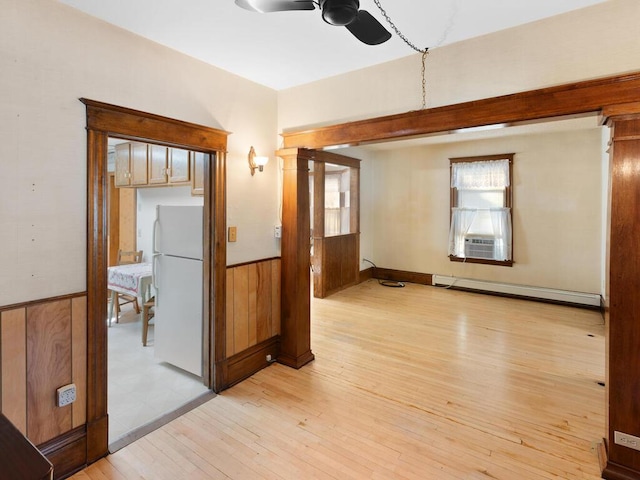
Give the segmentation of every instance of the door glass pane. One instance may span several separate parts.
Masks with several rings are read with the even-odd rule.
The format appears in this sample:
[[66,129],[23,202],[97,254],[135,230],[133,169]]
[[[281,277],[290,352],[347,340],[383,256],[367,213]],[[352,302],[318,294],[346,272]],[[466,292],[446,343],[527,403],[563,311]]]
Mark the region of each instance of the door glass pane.
[[351,175],[350,168],[345,166],[326,163],[325,166],[325,237],[347,234],[350,233],[350,187]]

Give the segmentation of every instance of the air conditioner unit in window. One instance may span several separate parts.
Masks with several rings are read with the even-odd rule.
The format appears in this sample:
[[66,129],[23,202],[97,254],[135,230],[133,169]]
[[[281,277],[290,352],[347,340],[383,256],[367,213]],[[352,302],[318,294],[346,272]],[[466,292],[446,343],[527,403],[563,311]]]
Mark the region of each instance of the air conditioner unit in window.
[[469,258],[490,259],[490,260],[495,259],[495,237],[486,235],[469,235],[464,238],[465,257]]

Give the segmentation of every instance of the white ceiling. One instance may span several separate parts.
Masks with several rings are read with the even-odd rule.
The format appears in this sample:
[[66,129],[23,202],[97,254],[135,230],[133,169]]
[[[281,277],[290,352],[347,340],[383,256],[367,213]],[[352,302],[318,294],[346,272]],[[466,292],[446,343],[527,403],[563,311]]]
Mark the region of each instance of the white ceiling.
[[[239,8],[230,0],[57,0],[63,3],[161,44],[276,90],[287,88],[414,54],[413,50],[394,34],[391,40],[381,45],[371,46],[362,44],[343,27],[335,27],[322,22],[319,10],[259,14]],[[416,46],[433,48],[596,4],[608,0],[379,0],[399,30]],[[391,31],[373,0],[360,0],[360,7],[373,15]]]

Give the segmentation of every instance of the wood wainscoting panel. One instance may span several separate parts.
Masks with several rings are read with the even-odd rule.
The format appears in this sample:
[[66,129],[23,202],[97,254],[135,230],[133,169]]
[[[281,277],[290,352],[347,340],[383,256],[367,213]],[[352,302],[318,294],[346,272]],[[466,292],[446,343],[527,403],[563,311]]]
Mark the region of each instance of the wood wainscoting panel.
[[280,258],[263,260],[234,266],[227,267],[226,358],[229,358],[269,339],[280,334],[280,281]]
[[[233,354],[243,351],[249,347],[249,267],[245,265],[234,268],[234,282],[232,287],[234,291],[233,309],[234,343]],[[226,355],[230,357],[230,352]]]
[[247,311],[248,315],[247,317],[248,321],[247,323],[248,345],[251,346],[257,344],[257,308],[258,298],[257,291],[259,287],[259,281],[257,269],[257,264],[253,264],[247,265],[247,276],[248,280],[247,285]]
[[86,297],[78,297],[71,300],[71,319],[72,327],[71,334],[72,356],[72,381],[76,386],[76,400],[72,405],[72,428],[76,428],[86,423],[87,385],[87,301]]
[[24,436],[27,432],[27,397],[26,378],[27,374],[26,357],[26,308],[18,308],[0,313],[0,363],[1,411]]
[[225,330],[226,344],[226,353],[225,358],[227,358],[235,353],[234,350],[234,311],[233,307],[234,303],[234,269],[229,267],[226,271],[226,326]]
[[280,335],[281,323],[281,264],[280,259],[274,259],[270,261],[271,265],[271,335],[273,336]]
[[255,264],[256,278],[255,290],[256,300],[256,336],[254,340],[254,345],[268,339],[274,334],[271,333],[272,315],[272,283],[273,279],[271,273],[273,261],[266,261]]
[[71,338],[71,299],[64,299],[27,307],[26,321],[27,371],[27,436],[36,446],[72,429],[72,406],[56,407],[56,389],[70,383],[72,379]]

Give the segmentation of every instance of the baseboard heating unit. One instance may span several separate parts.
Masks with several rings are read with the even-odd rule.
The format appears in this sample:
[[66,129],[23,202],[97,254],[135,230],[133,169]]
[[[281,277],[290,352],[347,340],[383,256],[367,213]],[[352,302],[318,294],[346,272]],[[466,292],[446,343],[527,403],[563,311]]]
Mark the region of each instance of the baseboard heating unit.
[[440,275],[436,274],[432,276],[432,284],[435,286],[445,286],[471,290],[539,299],[583,305],[596,307],[600,307],[601,303],[601,298],[599,294],[594,294],[561,290],[539,287],[510,284]]

